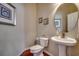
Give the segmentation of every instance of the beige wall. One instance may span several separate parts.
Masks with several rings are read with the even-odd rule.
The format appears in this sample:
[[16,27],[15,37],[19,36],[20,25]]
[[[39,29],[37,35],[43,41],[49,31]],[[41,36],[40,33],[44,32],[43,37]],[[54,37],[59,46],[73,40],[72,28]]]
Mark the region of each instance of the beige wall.
[[[25,26],[24,24],[25,38],[25,42],[26,48],[30,47],[30,46],[34,45],[35,40],[37,36],[42,36],[43,35],[50,38],[51,37],[55,35],[56,35],[56,29],[55,29],[53,17],[54,17],[54,11],[57,6],[57,4],[25,4],[24,9],[25,7],[25,18],[24,22]],[[58,46],[53,42],[49,39],[49,44],[47,48],[46,49],[46,50],[54,55],[58,55]],[[38,22],[38,18],[41,17],[45,18],[49,17],[49,24],[47,25],[39,24]],[[69,53],[75,51],[74,46],[72,51],[72,49],[69,50],[68,48],[69,54],[67,55],[71,54],[72,56],[72,53]],[[79,6],[78,3],[77,5]],[[78,47],[78,45],[76,46]],[[78,50],[78,48],[76,49]],[[75,54],[74,52],[73,54]]]
[[[41,36],[49,37],[49,38],[57,34],[55,34],[56,32],[55,27],[54,24],[53,20],[54,22],[53,17],[54,16],[53,13],[55,12],[53,12],[55,8],[57,5],[58,4],[38,4],[37,7],[38,5],[37,12],[37,17],[39,18],[40,17],[47,18],[48,16],[49,20],[49,24],[47,25],[39,24],[38,22],[37,26],[38,24],[37,28],[37,32],[38,34],[36,35]],[[49,39],[49,44],[47,48],[46,48],[48,52],[49,52],[54,55],[58,55],[58,48],[56,44]]]
[[20,55],[25,48],[25,43],[24,45],[25,40],[24,36],[25,38],[24,33],[24,9],[23,4],[13,4],[16,8],[16,26],[7,25],[1,24],[0,25],[0,56],[11,56],[9,55],[13,56],[16,55],[14,56],[19,55]]
[[[54,17],[54,11],[57,6],[57,4],[50,4],[52,3],[48,4],[32,4],[26,3],[28,4],[14,4],[12,5],[16,6],[16,11],[17,21],[17,25],[15,26],[3,25],[2,23],[0,26],[0,55],[17,55],[21,54],[21,51],[22,53],[24,49],[26,49],[31,46],[34,45],[35,40],[36,36],[40,36],[45,35],[45,36],[50,38],[51,37],[55,35],[56,35],[56,30],[54,24],[53,15]],[[58,55],[58,46],[53,42],[49,39],[49,44],[47,48],[46,49],[46,50],[54,55]],[[50,17],[49,18],[49,24],[47,25],[39,24],[38,22],[38,18],[42,16],[44,18]],[[77,46],[77,50],[74,46],[73,48],[72,46],[73,50],[71,49],[69,50],[68,48],[68,50],[70,54],[70,55],[74,55],[76,53],[74,52],[74,53],[72,52],[76,49],[77,52],[79,50],[78,46],[79,47],[77,44],[76,48]],[[79,9],[79,4],[77,4],[77,5]],[[79,53],[76,54],[79,55]]]
[[[54,18],[53,20],[54,15],[54,11],[57,6],[57,4],[37,4],[38,8],[37,9],[37,16],[38,18],[41,17],[45,18],[49,17],[49,24],[47,25],[39,24],[38,22],[37,27],[37,35],[39,36],[43,36],[43,35],[50,38],[51,37],[55,35],[56,35],[56,30],[54,24]],[[47,48],[46,49],[46,50],[54,55],[58,55],[58,46],[53,42],[49,39],[49,44]],[[75,50],[78,51],[79,50],[78,46],[79,48],[79,44],[77,43],[78,44],[74,47],[70,48],[68,46],[67,51],[68,51],[67,55],[76,55],[74,54],[79,55],[79,52],[76,53]],[[73,36],[75,35],[71,33],[67,33],[69,34],[65,34],[68,35]],[[78,8],[79,10],[79,4],[76,4]],[[75,29],[76,31],[77,34],[77,28]],[[71,35],[71,34],[72,34],[73,35]],[[77,39],[78,39],[78,38],[77,37]],[[76,48],[75,49],[75,47],[76,47]],[[73,51],[74,51],[74,52],[73,53]]]
[[38,24],[37,28],[38,30],[37,29],[38,34],[36,35],[40,36],[45,35],[46,36],[50,36],[50,34],[54,35],[55,33],[52,34],[51,31],[55,31],[53,22],[52,18],[54,17],[51,18],[54,8],[55,10],[56,4],[48,4],[44,3],[46,4],[37,4],[38,8],[37,9],[37,18],[42,17],[43,17],[43,19],[48,17],[49,19],[49,24],[47,25],[43,25],[43,23],[41,24],[38,23],[37,26]]
[[25,36],[26,42],[25,40],[26,49],[31,46],[33,46],[36,38],[36,32],[37,34],[36,27],[36,21],[37,15],[36,17],[37,12],[36,14],[37,10],[36,9],[36,4],[32,4],[31,2],[31,4],[27,3],[28,4],[24,4],[25,11],[25,15],[24,26],[25,32]]

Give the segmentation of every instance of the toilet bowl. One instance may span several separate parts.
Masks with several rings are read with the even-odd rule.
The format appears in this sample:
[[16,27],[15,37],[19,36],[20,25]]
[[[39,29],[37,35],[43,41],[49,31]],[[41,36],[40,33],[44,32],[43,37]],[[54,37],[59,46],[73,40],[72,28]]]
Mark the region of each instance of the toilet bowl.
[[30,48],[31,53],[32,52],[34,56],[39,56],[43,55],[42,52],[44,51],[41,51],[45,48],[40,45],[35,45],[31,47]]
[[31,53],[32,52],[34,56],[43,56],[43,51],[46,46],[47,48],[48,42],[48,38],[40,38],[39,41],[40,39],[40,44],[37,44],[31,47],[30,48]]

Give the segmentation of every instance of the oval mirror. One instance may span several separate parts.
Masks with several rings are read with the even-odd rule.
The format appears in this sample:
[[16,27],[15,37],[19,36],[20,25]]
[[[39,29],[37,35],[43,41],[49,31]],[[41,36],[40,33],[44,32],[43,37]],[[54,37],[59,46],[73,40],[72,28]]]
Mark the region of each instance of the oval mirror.
[[68,32],[72,30],[74,30],[75,26],[76,28],[78,17],[78,9],[75,4],[71,3],[63,3],[65,4],[61,4],[56,11],[55,15],[54,16],[54,20],[56,29],[60,32],[63,31],[64,32]]

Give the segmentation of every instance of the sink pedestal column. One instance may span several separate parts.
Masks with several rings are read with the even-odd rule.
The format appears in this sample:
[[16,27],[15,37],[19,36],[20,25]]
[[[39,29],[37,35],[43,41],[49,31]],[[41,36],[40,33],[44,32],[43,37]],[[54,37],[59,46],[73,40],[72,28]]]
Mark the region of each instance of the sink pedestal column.
[[59,44],[58,46],[59,48],[59,56],[66,56],[66,46],[64,45]]

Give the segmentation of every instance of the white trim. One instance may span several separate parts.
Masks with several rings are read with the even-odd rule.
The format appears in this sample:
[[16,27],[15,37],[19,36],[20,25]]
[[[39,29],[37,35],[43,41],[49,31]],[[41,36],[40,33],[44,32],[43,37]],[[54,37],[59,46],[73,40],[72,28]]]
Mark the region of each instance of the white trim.
[[50,56],[55,56],[46,50],[43,51],[45,52]]

